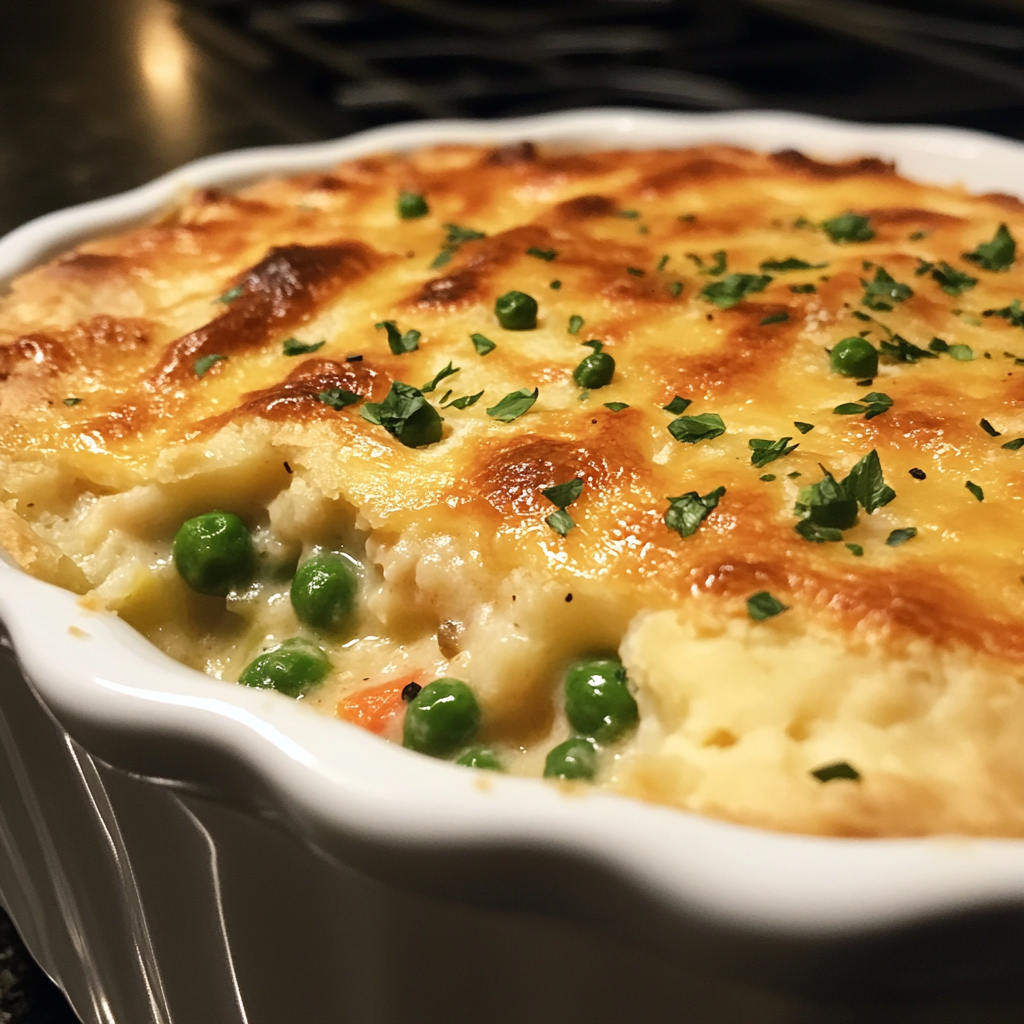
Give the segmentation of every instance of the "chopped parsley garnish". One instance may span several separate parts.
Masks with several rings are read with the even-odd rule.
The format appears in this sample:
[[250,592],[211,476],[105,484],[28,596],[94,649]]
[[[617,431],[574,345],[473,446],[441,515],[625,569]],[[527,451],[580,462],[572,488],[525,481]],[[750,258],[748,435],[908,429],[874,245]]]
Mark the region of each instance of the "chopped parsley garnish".
[[862,312],[858,310],[852,310],[851,315],[855,318],[867,322],[872,322],[873,318],[869,315]]
[[539,389],[535,388],[532,392],[524,388],[504,396],[495,406],[486,409],[488,415],[503,422],[511,422],[527,412],[536,402],[539,395]]
[[837,528],[819,526],[809,519],[804,519],[797,523],[794,529],[802,538],[812,543],[842,542],[843,535],[841,530]]
[[781,311],[764,317],[760,322],[760,326],[766,326],[778,323],[788,322],[789,318],[789,314],[785,311]]
[[882,340],[879,345],[882,354],[897,362],[904,363],[915,363],[923,359],[938,358],[935,353],[922,348],[908,341],[898,334],[890,334],[889,340]]
[[360,400],[361,396],[348,390],[339,388],[333,388],[318,393],[317,400],[335,410],[340,410],[348,406],[355,404]]
[[970,346],[963,344],[956,344],[950,345],[942,339],[937,337],[933,337],[928,346],[931,351],[935,353],[942,353],[947,354],[952,358],[959,361],[971,361],[974,357],[973,351]]
[[618,413],[624,409],[629,408],[629,404],[622,402],[606,402],[608,403],[603,403],[605,408],[608,408],[610,411]]
[[557,250],[551,249],[541,249],[532,245],[526,250],[526,254],[533,257],[549,262],[555,260],[558,254]]
[[795,294],[809,294],[816,293],[816,286],[812,283],[808,283],[806,284],[796,284],[788,286],[790,291]]
[[663,409],[673,415],[679,415],[685,412],[688,407],[692,404],[692,400],[676,395]]
[[622,218],[633,220],[638,219],[641,215],[639,211],[634,209],[630,209],[628,210],[620,210],[617,215]]
[[582,316],[575,314],[570,316],[567,329],[569,334],[574,335],[578,334],[579,331],[585,322]]
[[756,468],[763,468],[770,463],[789,454],[797,448],[799,444],[788,445],[792,438],[787,436],[774,441],[766,439],[750,439],[747,444],[751,450],[751,464]]
[[542,494],[557,507],[557,511],[546,517],[545,522],[560,535],[565,536],[576,524],[565,509],[578,499],[584,488],[584,481],[581,477],[541,490]]
[[364,403],[360,410],[362,417],[370,422],[381,426],[405,446],[415,448],[434,443],[442,438],[442,420],[439,414],[427,401],[418,389],[398,381],[394,381],[386,398],[380,403]]
[[879,311],[891,311],[895,302],[902,302],[914,295],[913,291],[908,285],[898,282],[882,267],[878,265],[874,279],[870,281],[861,277],[861,283],[865,290],[862,303],[872,310]]
[[725,487],[719,487],[702,497],[695,490],[677,497],[668,497],[669,506],[664,517],[664,522],[668,528],[678,533],[682,538],[693,535],[706,517],[718,504],[720,499],[726,492]]
[[669,255],[665,254],[660,258],[658,263],[655,270],[659,272],[663,270],[669,261]]
[[72,407],[82,402],[82,399],[77,397],[68,397],[63,400],[63,404],[65,404],[65,406]]
[[584,486],[584,480],[580,477],[567,482],[543,489],[541,493],[558,508],[563,509],[577,500],[581,494]]
[[447,222],[444,226],[446,233],[446,238],[441,251],[430,266],[435,269],[442,267],[448,263],[464,242],[482,239],[486,237],[485,233]]
[[828,262],[813,264],[794,257],[790,257],[782,260],[775,260],[771,259],[763,261],[760,265],[760,269],[765,272],[781,272],[800,271],[814,269],[822,269],[828,267]]
[[1005,223],[1001,223],[992,240],[986,243],[979,244],[976,249],[969,253],[964,253],[963,258],[976,264],[986,270],[996,272],[1007,271],[1013,264],[1016,257],[1016,243]]
[[700,273],[709,276],[719,276],[725,272],[727,268],[727,254],[725,250],[720,250],[713,253],[713,262],[705,263],[703,259],[698,255],[694,253],[686,253],[687,259],[694,263]]
[[971,481],[967,481],[965,485],[966,489],[976,498],[978,502],[984,502],[984,493],[982,487],[976,484]]
[[833,529],[840,531],[852,527],[857,519],[857,499],[844,482],[837,481],[830,472],[822,467],[824,475],[822,480],[814,484],[801,488],[794,512],[815,526]]
[[824,221],[821,226],[829,237],[832,242],[840,244],[872,241],[875,236],[875,231],[870,227],[870,217],[858,215],[852,212],[848,212],[842,215]]
[[918,241],[924,239],[927,235],[927,231],[917,230],[908,235],[908,240],[914,241]]
[[286,356],[294,356],[312,353],[317,351],[324,346],[325,341],[321,341],[316,343],[304,343],[294,338],[289,338],[283,341],[283,354]]
[[869,515],[895,498],[895,492],[885,484],[877,451],[873,451],[858,461],[844,480],[838,481],[823,467],[824,478],[815,484],[801,489],[793,512],[805,518],[794,528],[804,539],[817,543],[842,540],[841,531],[851,527],[856,523],[858,506],[862,507]]
[[798,471],[794,471],[787,474],[787,478],[792,479],[799,478],[802,474]]
[[998,317],[1006,319],[1011,326],[1018,327],[1024,327],[1024,309],[1019,299],[1013,299],[1009,305],[1001,309],[990,309],[983,312],[983,317]]
[[777,475],[768,473],[770,474],[764,474],[759,477],[759,480],[766,482],[771,482],[777,480]]
[[871,392],[855,403],[844,403],[834,408],[832,413],[840,415],[855,415],[863,413],[865,419],[869,420],[886,412],[892,406],[893,402],[889,396],[878,392]]
[[864,553],[864,549],[860,544],[852,543],[846,543],[845,546],[855,557],[863,557]]
[[996,430],[988,420],[982,417],[979,424],[984,431],[991,437],[996,437],[1001,436],[1002,432]]
[[388,344],[391,352],[396,355],[400,355],[417,350],[421,332],[414,329],[407,330],[404,334],[398,330],[395,321],[382,321],[375,324],[376,329],[385,329],[387,333]]
[[745,299],[748,295],[761,292],[771,283],[773,277],[765,275],[739,274],[737,273],[707,285],[700,292],[701,297],[723,309],[730,309]]
[[640,277],[644,276],[645,272],[642,269],[631,266],[627,266],[626,269],[627,273],[631,275],[631,276]]
[[812,424],[800,421],[794,421],[793,425],[796,427],[801,434],[805,434],[814,429],[814,425]]
[[940,286],[942,291],[953,296],[958,296],[978,285],[978,279],[951,266],[946,261],[941,261],[937,267],[931,270],[931,276]]
[[425,384],[421,386],[420,390],[422,394],[433,392],[441,381],[458,372],[460,368],[454,368],[450,361],[446,367],[441,370],[429,381]]
[[856,781],[860,781],[862,775],[852,766],[846,762],[835,762],[816,769],[810,773],[823,784],[838,779]]
[[775,616],[790,609],[767,591],[760,591],[747,599],[746,605],[749,618],[754,621],[762,621]]
[[667,429],[676,440],[686,443],[696,443],[717,437],[725,433],[725,426],[721,416],[715,413],[707,413],[693,416],[681,416],[671,422]]
[[1024,445],[1024,438],[1018,438],[1001,445],[1001,448],[1014,451],[1020,450]]
[[456,224],[450,223],[446,223],[444,227],[446,231],[446,245],[459,246],[465,242],[483,239],[486,235],[485,233],[474,229],[462,227]]
[[550,282],[549,287],[553,290],[559,290],[562,286],[562,281],[557,279]]
[[463,410],[475,404],[484,395],[484,390],[474,395],[460,397],[449,403],[445,408],[454,408],[459,410]]
[[429,213],[429,207],[423,195],[407,191],[400,191],[397,201],[397,212],[400,218],[405,220],[421,218]]
[[448,389],[439,401],[439,404],[443,409],[453,393],[453,389]]
[[677,217],[677,221],[684,223],[691,223],[695,222],[697,218],[696,215],[697,214],[690,213],[686,214],[682,214]]
[[876,450],[873,450],[854,465],[843,483],[848,494],[870,515],[877,509],[890,503],[896,496],[895,491],[885,483],[879,457]]
[[678,298],[683,289],[683,283],[680,281],[675,281],[670,285],[669,290],[673,298]]
[[240,298],[244,293],[244,285],[238,285],[226,291],[218,297],[215,301],[224,304],[228,304]]
[[891,547],[900,546],[916,536],[918,532],[916,528],[911,527],[892,530],[886,540],[886,544]]
[[228,357],[220,354],[211,354],[200,358],[194,362],[193,369],[197,377],[202,377],[216,363],[220,361],[226,361]]
[[478,333],[470,334],[471,340],[478,355],[484,356],[496,348],[496,344],[484,335]]

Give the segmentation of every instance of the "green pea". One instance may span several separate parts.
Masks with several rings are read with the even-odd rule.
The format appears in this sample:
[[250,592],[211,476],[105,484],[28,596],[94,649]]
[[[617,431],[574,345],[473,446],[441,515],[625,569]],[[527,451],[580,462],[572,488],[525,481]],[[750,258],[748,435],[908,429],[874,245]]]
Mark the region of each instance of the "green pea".
[[628,689],[625,670],[617,659],[590,659],[578,663],[569,670],[565,684],[565,707],[568,720],[576,731],[604,742],[614,741],[637,725],[639,717],[637,703]]
[[232,513],[221,511],[212,511],[185,521],[177,532],[172,545],[173,561],[180,576],[190,588],[200,593],[213,596],[222,596],[249,583],[255,570],[255,551],[249,531],[240,517]]
[[328,554],[315,556],[300,565],[293,579],[290,590],[291,603],[300,621],[316,629],[326,631],[339,631],[351,618],[354,612],[358,580],[350,562],[337,555]]
[[416,219],[429,214],[429,207],[424,197],[420,194],[406,191],[401,191],[397,201],[397,211],[400,219]]
[[597,750],[594,741],[585,737],[573,737],[554,747],[548,754],[545,761],[544,777],[571,780],[592,780],[597,773]]
[[871,378],[877,375],[878,367],[878,351],[864,338],[855,336],[843,339],[835,345],[830,354],[830,364],[833,371],[846,376],[860,378]]
[[484,770],[504,772],[505,768],[495,751],[486,747],[474,747],[467,751],[455,762],[459,765]]
[[274,689],[288,696],[299,697],[312,687],[323,681],[331,667],[330,660],[321,648],[303,638],[293,638],[257,657],[247,665],[239,678],[239,684],[257,688]]
[[615,369],[615,360],[605,352],[596,352],[583,359],[573,372],[573,379],[581,388],[590,389],[599,389],[609,384],[613,377]]
[[440,678],[423,687],[407,708],[403,731],[403,745],[410,749],[436,757],[449,756],[472,741],[480,725],[481,711],[472,690],[462,681],[450,678]]
[[529,295],[519,291],[510,291],[497,299],[495,305],[495,313],[501,326],[508,330],[527,330],[536,329],[537,323],[538,303]]

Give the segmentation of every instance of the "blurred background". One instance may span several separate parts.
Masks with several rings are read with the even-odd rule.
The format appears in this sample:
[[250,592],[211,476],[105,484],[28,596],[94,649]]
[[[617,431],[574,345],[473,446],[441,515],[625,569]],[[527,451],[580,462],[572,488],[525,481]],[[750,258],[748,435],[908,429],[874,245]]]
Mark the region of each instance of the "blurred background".
[[[442,117],[498,117],[586,106],[642,106],[677,110],[785,109],[849,119],[961,125],[1024,139],[1024,0],[514,0],[306,0],[0,0],[0,234],[44,212],[130,188],[190,159],[231,148],[323,139],[390,122]],[[26,953],[0,910],[0,1024],[73,1024],[75,1017]]]

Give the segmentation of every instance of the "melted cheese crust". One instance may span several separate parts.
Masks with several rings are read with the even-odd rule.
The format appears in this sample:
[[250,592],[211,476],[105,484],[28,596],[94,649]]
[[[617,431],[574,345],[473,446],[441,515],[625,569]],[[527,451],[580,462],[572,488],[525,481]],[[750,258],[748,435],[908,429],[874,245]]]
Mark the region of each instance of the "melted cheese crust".
[[[468,680],[484,705],[484,735],[519,773],[539,775],[545,751],[568,735],[559,692],[565,664],[584,653],[619,650],[641,703],[641,729],[604,758],[600,783],[619,792],[762,827],[843,835],[1024,834],[1024,453],[1000,447],[1024,431],[1024,334],[1006,318],[982,315],[1024,295],[1019,269],[990,273],[961,259],[1003,224],[1024,240],[1024,206],[1014,198],[915,184],[876,158],[824,164],[794,152],[766,155],[724,146],[638,152],[543,152],[527,144],[495,150],[453,145],[348,162],[328,173],[265,181],[236,195],[202,189],[156,222],[84,246],[20,278],[0,304],[0,541],[25,568],[120,614],[179,660],[231,680],[259,650],[299,631],[287,599],[287,566],[315,548],[346,549],[365,567],[359,624],[332,648],[333,676],[306,700],[332,715],[369,684],[447,674]],[[237,510],[254,527],[265,570],[250,590],[219,601],[187,592],[170,563],[170,541],[182,519],[213,508]],[[799,486],[821,480],[821,465],[840,477],[873,448],[897,497],[844,533],[845,543],[808,543],[794,532]],[[316,397],[337,386],[379,403],[394,380],[420,386],[450,362],[459,369],[429,397],[485,395],[468,409],[445,408],[443,440],[423,449],[407,449],[351,406],[337,412]],[[871,386],[831,373],[826,349],[864,329],[878,346],[882,326],[925,349],[933,337],[970,348],[974,359],[884,360]],[[729,272],[760,274],[761,262],[795,257],[823,268],[776,272],[763,290],[724,310],[700,296],[716,251],[726,252]],[[684,538],[665,527],[666,495],[726,490],[696,533]],[[726,433],[692,445],[673,439],[664,407],[676,394],[693,400],[686,414],[719,413]],[[541,311],[535,331],[503,331],[493,315],[495,298],[514,288],[536,297]],[[595,338],[617,362],[611,385],[582,395],[571,376]],[[586,482],[565,538],[544,523],[553,508],[540,490],[577,477]],[[866,308],[863,283],[881,266],[914,293],[885,312]],[[837,245],[816,224],[850,210],[870,216],[873,240]],[[751,465],[750,439],[789,437],[800,447],[761,470]],[[537,404],[510,424],[486,414],[503,395],[537,387]],[[871,419],[831,411],[874,390],[891,396],[892,408]],[[924,266],[944,260],[979,282],[954,298]],[[745,599],[767,589],[790,609],[764,622],[748,618]],[[418,350],[395,356],[377,322],[421,331]],[[449,223],[481,231],[433,270]],[[856,765],[862,780],[821,783],[810,772],[836,760]],[[408,221],[395,214],[400,190],[425,194],[430,214]],[[287,337],[325,345],[312,355],[283,356]],[[918,535],[900,547],[885,544],[890,530],[914,526]],[[474,351],[473,332],[496,342],[489,355]],[[207,355],[225,356],[199,377],[194,364]],[[394,739],[397,719],[375,725]]]

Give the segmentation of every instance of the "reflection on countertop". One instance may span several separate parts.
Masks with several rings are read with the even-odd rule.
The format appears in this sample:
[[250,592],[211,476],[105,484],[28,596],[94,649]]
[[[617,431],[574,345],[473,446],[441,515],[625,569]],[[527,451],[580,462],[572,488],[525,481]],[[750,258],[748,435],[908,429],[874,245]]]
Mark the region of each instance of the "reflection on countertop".
[[301,97],[264,94],[196,45],[179,29],[172,6],[160,0],[34,0],[0,3],[0,234],[44,212],[128,189],[195,157],[237,147],[306,141],[341,133],[343,126],[334,119],[303,109]]

